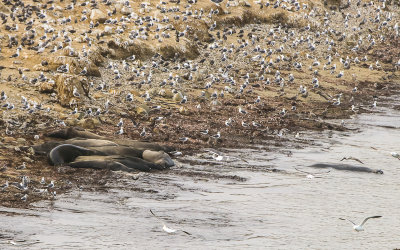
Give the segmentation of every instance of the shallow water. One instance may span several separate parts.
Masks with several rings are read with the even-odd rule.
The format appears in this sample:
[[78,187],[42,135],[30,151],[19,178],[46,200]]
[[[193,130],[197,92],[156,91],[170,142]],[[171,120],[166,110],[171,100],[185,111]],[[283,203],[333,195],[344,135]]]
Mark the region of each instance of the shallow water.
[[[400,247],[400,213],[398,209],[400,205],[400,161],[390,155],[391,150],[400,152],[400,112],[381,106],[378,113],[359,115],[347,121],[345,127],[361,129],[357,132],[343,132],[303,133],[297,141],[293,135],[286,135],[291,140],[282,143],[285,147],[277,148],[270,141],[256,149],[223,150],[224,161],[205,160],[201,155],[193,157],[184,157],[173,171],[151,174],[141,174],[138,180],[133,180],[130,176],[118,181],[118,185],[105,192],[74,192],[60,196],[54,202],[38,202],[32,210],[0,208],[0,249],[15,249],[28,245],[30,249],[161,249],[218,249],[222,248],[241,249],[245,248],[268,249],[391,249]],[[385,171],[384,175],[333,170],[313,179],[306,178],[306,174],[296,171],[294,167],[313,173],[328,171],[306,167],[314,163],[322,162],[339,163],[343,156],[353,156],[363,161],[365,166]],[[356,233],[349,222],[337,219],[344,216],[359,223],[365,216],[382,215],[382,218],[368,221],[363,232]],[[168,226],[175,229],[181,228],[193,235],[181,233],[169,234],[163,231],[161,222],[150,214],[149,209],[164,219]],[[361,165],[352,160],[343,163]],[[283,171],[271,172],[272,167]],[[132,186],[142,191],[132,191]],[[12,239],[17,245],[9,244]],[[306,139],[310,145],[302,143]],[[247,178],[243,182],[238,177]],[[223,175],[218,177],[215,173]]]

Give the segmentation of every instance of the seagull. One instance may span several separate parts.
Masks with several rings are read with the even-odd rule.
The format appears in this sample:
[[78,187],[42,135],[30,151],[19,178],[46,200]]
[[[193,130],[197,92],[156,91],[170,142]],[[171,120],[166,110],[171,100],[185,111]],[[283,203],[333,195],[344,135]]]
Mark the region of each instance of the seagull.
[[28,196],[26,193],[22,198],[21,196],[21,200],[25,202],[26,201],[27,201]]
[[215,152],[212,156],[213,159],[217,161],[222,161],[223,160],[223,156],[216,153]]
[[166,232],[171,234],[177,232],[177,231],[181,231],[186,234],[188,235],[192,235],[186,231],[179,229],[174,229],[170,228],[165,224],[164,220],[163,220],[154,214],[154,213],[150,208],[150,213],[157,219],[161,222],[163,226],[163,230]]
[[232,124],[232,120],[230,117],[229,119],[225,121],[225,125],[227,126],[231,126]]
[[252,125],[255,127],[261,127],[262,125],[261,124],[254,121],[253,120]]
[[187,137],[181,137],[183,138],[179,138],[180,141],[184,143],[189,140],[188,139]]
[[8,188],[9,186],[9,182],[7,181],[6,180],[5,184],[1,185],[0,188],[0,189],[4,190]]
[[40,184],[45,185],[46,184],[45,179],[43,176],[40,182]]
[[249,127],[249,125],[243,121],[241,122],[243,123],[241,123],[243,127]]
[[84,68],[80,73],[80,75],[86,75],[87,73],[87,69],[85,66]]
[[181,156],[182,154],[182,152],[178,151],[173,151],[169,153],[172,154],[174,156]]
[[346,220],[352,223],[353,225],[353,229],[358,232],[363,231],[364,231],[363,225],[367,222],[367,220],[371,219],[372,218],[380,218],[383,216],[373,216],[365,218],[361,224],[360,225],[356,225],[355,223],[348,219],[343,218],[339,218],[339,219],[344,220]]
[[248,114],[246,113],[248,112],[243,109],[241,108],[243,107],[239,107],[239,113],[246,114]]
[[143,127],[143,129],[141,133],[140,134],[141,137],[147,136],[146,135],[145,127]]
[[73,90],[73,94],[75,97],[79,97],[80,95],[76,87],[75,86]]
[[399,159],[400,161],[400,155],[396,152],[391,152],[391,155],[395,158]]
[[76,108],[70,113],[73,115],[77,114],[78,112],[78,108]]
[[50,181],[52,182],[46,187],[51,188],[52,188],[56,185],[54,185],[54,180]]
[[350,156],[348,157],[344,157],[339,161],[348,160],[353,160],[358,162],[362,164],[364,164],[362,161],[354,157]]
[[117,127],[119,127],[123,126],[123,118],[120,118],[120,120],[118,124],[117,123]]
[[23,164],[19,166],[16,167],[17,171],[18,170],[26,169],[26,164],[24,161]]
[[180,103],[183,104],[187,102],[187,96],[184,96]]
[[201,134],[206,135],[208,134],[209,130],[208,129],[200,131]]
[[224,1],[222,0],[211,0],[212,2],[218,5],[219,4]]
[[123,127],[121,125],[120,129],[116,134],[120,135],[124,133]]
[[221,136],[220,132],[217,132],[217,134],[211,136],[212,138],[219,139]]

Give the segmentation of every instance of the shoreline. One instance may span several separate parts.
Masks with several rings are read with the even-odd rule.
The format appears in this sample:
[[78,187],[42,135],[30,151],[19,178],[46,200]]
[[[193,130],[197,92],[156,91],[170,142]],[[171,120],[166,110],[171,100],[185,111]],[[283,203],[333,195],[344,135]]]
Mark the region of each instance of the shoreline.
[[[43,200],[47,200],[58,199],[49,192],[56,191],[57,195],[72,191],[81,190],[101,191],[108,188],[105,184],[109,182],[113,182],[116,178],[124,176],[126,178],[140,178],[140,171],[135,174],[130,173],[116,172],[109,170],[83,169],[76,169],[66,166],[54,167],[49,164],[47,156],[32,155],[30,147],[21,145],[22,140],[19,138],[24,138],[23,144],[27,143],[37,143],[35,140],[22,136],[6,145],[5,143],[0,143],[0,152],[3,152],[0,162],[0,167],[8,166],[7,170],[0,172],[0,180],[9,180],[10,183],[20,181],[20,176],[25,175],[30,175],[30,187],[34,186],[34,190],[45,189],[50,180],[55,180],[56,185],[55,188],[43,193],[28,191],[23,191],[11,186],[5,191],[0,191],[2,195],[0,200],[3,207],[16,208],[30,208],[31,204]],[[323,125],[326,128],[306,129],[303,127],[299,130],[292,131],[281,137],[271,133],[258,138],[256,142],[239,136],[235,138],[236,143],[241,142],[244,147],[234,143],[229,144],[222,140],[217,144],[210,144],[204,141],[202,146],[191,143],[165,143],[154,141],[157,143],[175,147],[185,155],[193,155],[201,151],[201,148],[210,148],[218,150],[218,148],[231,149],[252,148],[252,144],[257,148],[262,143],[269,142],[275,147],[282,148],[285,141],[289,140],[288,136],[295,138],[295,132],[299,131],[308,133],[314,131],[350,131],[359,129],[350,129],[340,125],[338,120],[345,119],[350,119],[350,116],[345,116],[341,115],[335,118],[329,118],[329,122],[323,120],[313,121]],[[15,170],[14,167],[21,165],[11,163],[11,159],[15,159],[15,162],[23,161],[27,163],[27,168],[24,170]],[[25,202],[21,201],[20,194],[29,194],[29,201]],[[167,172],[177,173],[180,170],[174,167],[170,170],[156,171],[160,173]],[[202,173],[193,173],[184,170],[183,176],[196,176]],[[374,113],[374,109],[366,109],[356,114]],[[207,174],[201,178],[222,178],[217,173],[215,177]],[[398,96],[400,91],[396,90],[386,97]],[[39,181],[41,177],[45,177],[46,181],[46,185],[41,185]],[[246,181],[237,176],[230,177],[237,181]],[[301,144],[307,145],[311,142],[303,141],[300,136]],[[147,192],[139,187],[135,189],[138,192]],[[337,120],[337,124],[330,122]],[[101,134],[100,135],[107,136],[107,134]]]
[[[276,144],[303,131],[346,130],[345,126],[326,122],[327,119],[346,119],[357,113],[374,112],[373,105],[379,105],[380,97],[400,94],[400,41],[395,26],[399,19],[397,4],[375,5],[363,0],[358,4],[325,3],[305,0],[301,8],[289,2],[276,6],[243,1],[234,6],[229,4],[216,5],[210,1],[200,1],[189,4],[172,1],[164,4],[150,0],[149,6],[137,3],[127,7],[120,3],[110,4],[99,3],[92,11],[84,5],[69,6],[65,1],[51,7],[27,1],[25,6],[14,8],[13,3],[0,4],[8,22],[2,29],[0,59],[0,137],[0,186],[6,181],[19,183],[22,176],[30,176],[32,186],[44,190],[51,179],[55,181],[57,194],[85,185],[104,183],[118,175],[108,171],[50,166],[45,157],[33,155],[31,145],[45,143],[47,132],[65,127],[80,127],[105,137],[150,141],[174,147],[185,154],[193,154],[202,148],[239,148],[269,142]],[[28,208],[30,202],[53,198],[50,193],[42,195],[9,187],[1,196],[0,201],[4,206]],[[31,13],[32,24],[11,17],[13,11]],[[117,135],[120,128],[116,126],[123,119],[123,135]],[[29,194],[27,203],[20,200],[24,194]],[[16,170],[24,161],[27,169]],[[48,17],[38,14],[41,7]],[[47,22],[46,30],[41,27],[41,21]],[[42,177],[46,179],[46,186],[39,183]],[[31,38],[32,28],[38,33]],[[374,19],[378,11],[382,18]]]

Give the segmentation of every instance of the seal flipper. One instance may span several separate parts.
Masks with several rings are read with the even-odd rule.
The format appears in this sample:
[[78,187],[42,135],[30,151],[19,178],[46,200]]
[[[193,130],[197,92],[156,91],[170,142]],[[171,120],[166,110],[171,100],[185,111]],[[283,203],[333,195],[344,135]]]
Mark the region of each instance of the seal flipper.
[[164,168],[163,167],[159,165],[146,161],[140,158],[134,157],[116,157],[114,158],[117,162],[121,163],[130,168],[133,168],[142,171],[146,171],[146,172],[151,170],[156,169],[160,170]]

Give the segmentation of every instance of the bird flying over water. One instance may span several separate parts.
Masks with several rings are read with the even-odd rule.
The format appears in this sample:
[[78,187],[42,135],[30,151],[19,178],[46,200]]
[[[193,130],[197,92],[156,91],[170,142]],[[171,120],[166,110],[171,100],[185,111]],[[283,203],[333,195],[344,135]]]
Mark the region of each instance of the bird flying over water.
[[178,231],[182,231],[184,233],[188,235],[191,235],[191,233],[189,233],[186,231],[179,229],[174,229],[167,226],[164,220],[163,220],[156,215],[154,213],[150,208],[150,213],[158,220],[160,221],[163,226],[163,230],[168,233],[170,234],[175,233]]
[[364,228],[363,227],[366,222],[370,219],[375,218],[380,218],[383,216],[371,216],[366,218],[365,218],[361,224],[359,225],[356,224],[352,221],[348,219],[344,218],[338,218],[341,220],[346,220],[353,224],[353,229],[358,232],[363,231],[364,231]]

